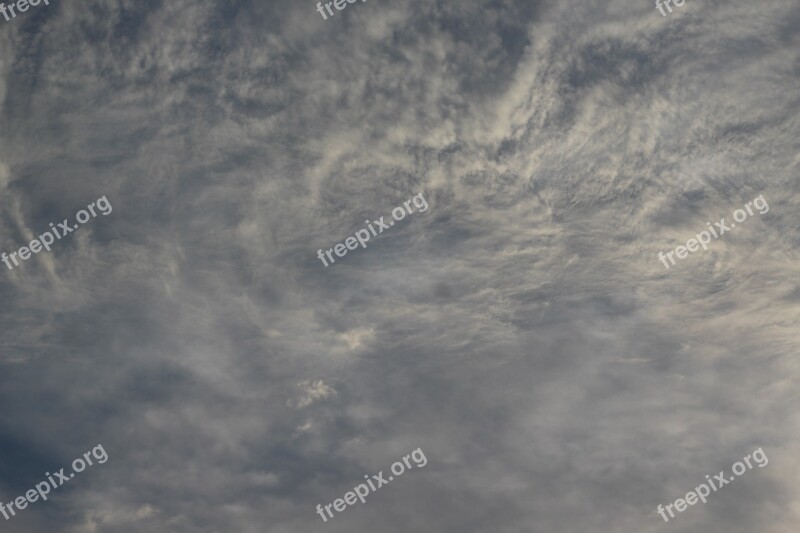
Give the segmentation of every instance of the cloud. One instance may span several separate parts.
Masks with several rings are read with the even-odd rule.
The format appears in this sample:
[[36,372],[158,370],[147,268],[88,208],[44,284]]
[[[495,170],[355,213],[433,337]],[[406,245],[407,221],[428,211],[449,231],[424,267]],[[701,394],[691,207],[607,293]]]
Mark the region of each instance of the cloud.
[[317,401],[325,399],[337,393],[336,391],[321,380],[305,380],[298,383],[298,387],[300,390],[300,394],[298,398],[291,399],[287,400],[287,406],[299,409],[306,407]]
[[[34,504],[6,524],[10,531],[183,532],[244,531],[296,532],[321,527],[315,510],[416,447],[430,460],[423,470],[325,524],[328,531],[610,531],[647,533],[661,530],[790,533],[800,521],[796,500],[798,293],[796,277],[798,8],[791,0],[688,2],[664,19],[651,3],[505,0],[365,2],[323,21],[312,3],[96,0],[55,4],[0,26],[0,242],[7,253],[104,194],[115,210],[0,278],[0,400],[6,408],[0,427],[0,501],[7,502],[99,442],[109,451],[109,463],[86,471],[49,502]],[[664,525],[655,511],[760,446],[771,462]],[[422,191],[431,208],[371,240],[368,247],[325,269],[315,255]],[[666,272],[657,257],[762,193],[771,208]]]

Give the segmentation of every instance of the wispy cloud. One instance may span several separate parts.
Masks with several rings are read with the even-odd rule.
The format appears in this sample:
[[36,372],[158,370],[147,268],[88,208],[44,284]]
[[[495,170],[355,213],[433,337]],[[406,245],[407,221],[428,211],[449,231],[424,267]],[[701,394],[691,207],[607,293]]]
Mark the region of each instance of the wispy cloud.
[[[414,476],[323,526],[329,531],[576,531],[793,533],[800,522],[797,500],[798,298],[797,272],[799,8],[792,0],[688,2],[665,19],[650,2],[371,0],[323,21],[312,2],[90,0],[54,3],[0,28],[0,245],[20,245],[31,232],[105,194],[114,202],[114,216],[88,226],[52,252],[0,277],[0,400],[5,407],[0,426],[0,501],[7,502],[44,473],[100,441],[115,460],[8,526],[9,531],[139,532],[308,531],[321,526],[312,508],[412,449],[422,447],[431,464]],[[742,479],[675,523],[661,524],[654,506],[673,500],[711,469],[721,469],[759,446],[768,451],[772,467]],[[334,243],[421,191],[432,208],[372,240],[368,250],[325,270],[313,254],[324,243]],[[716,213],[723,216],[761,193],[771,209],[667,272],[656,255],[683,242]]]

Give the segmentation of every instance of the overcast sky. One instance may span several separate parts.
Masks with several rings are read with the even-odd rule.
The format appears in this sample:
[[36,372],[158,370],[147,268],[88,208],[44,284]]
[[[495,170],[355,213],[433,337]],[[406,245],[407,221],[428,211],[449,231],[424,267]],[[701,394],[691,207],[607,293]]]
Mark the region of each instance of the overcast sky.
[[[110,456],[0,525],[11,533],[231,533],[463,533],[796,533],[800,528],[800,276],[800,140],[800,4],[795,0],[689,0],[664,18],[651,0],[367,0],[323,19],[312,0],[50,0],[0,25],[0,251],[10,253],[104,195],[113,208],[12,270],[0,264],[0,499],[8,503],[100,443]],[[754,469],[666,523],[656,511],[760,447],[770,464]],[[325,523],[315,511],[419,447],[428,460]],[[430,204],[326,268],[317,256],[420,192]],[[770,206],[667,270],[658,258],[761,195]]]

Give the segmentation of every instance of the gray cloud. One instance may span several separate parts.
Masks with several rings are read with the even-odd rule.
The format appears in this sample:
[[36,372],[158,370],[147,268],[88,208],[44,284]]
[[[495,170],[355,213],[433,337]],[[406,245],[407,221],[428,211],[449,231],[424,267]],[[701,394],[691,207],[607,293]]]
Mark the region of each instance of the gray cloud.
[[[0,501],[8,502],[100,442],[110,457],[3,524],[8,531],[133,532],[465,531],[530,532],[564,531],[790,533],[800,522],[797,501],[798,293],[796,270],[798,186],[798,5],[790,0],[689,2],[664,19],[651,3],[359,1],[324,22],[311,2],[89,0],[34,10],[0,26],[0,243],[7,254],[104,194],[114,208],[0,278],[0,401]],[[323,525],[314,506],[328,503],[418,447],[429,461]],[[655,506],[671,502],[760,446],[770,460],[665,525]],[[761,193],[771,207],[666,271],[657,258]],[[315,251],[329,248],[421,191],[430,205],[325,269]]]

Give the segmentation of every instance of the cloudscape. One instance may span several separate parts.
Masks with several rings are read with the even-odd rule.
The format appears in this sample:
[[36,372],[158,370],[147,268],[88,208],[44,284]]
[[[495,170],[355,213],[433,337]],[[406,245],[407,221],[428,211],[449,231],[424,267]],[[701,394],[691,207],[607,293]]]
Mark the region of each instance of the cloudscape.
[[11,533],[311,533],[587,533],[796,533],[800,528],[800,325],[800,229],[800,4],[793,0],[403,0],[40,0],[17,0],[0,8],[0,524]]

